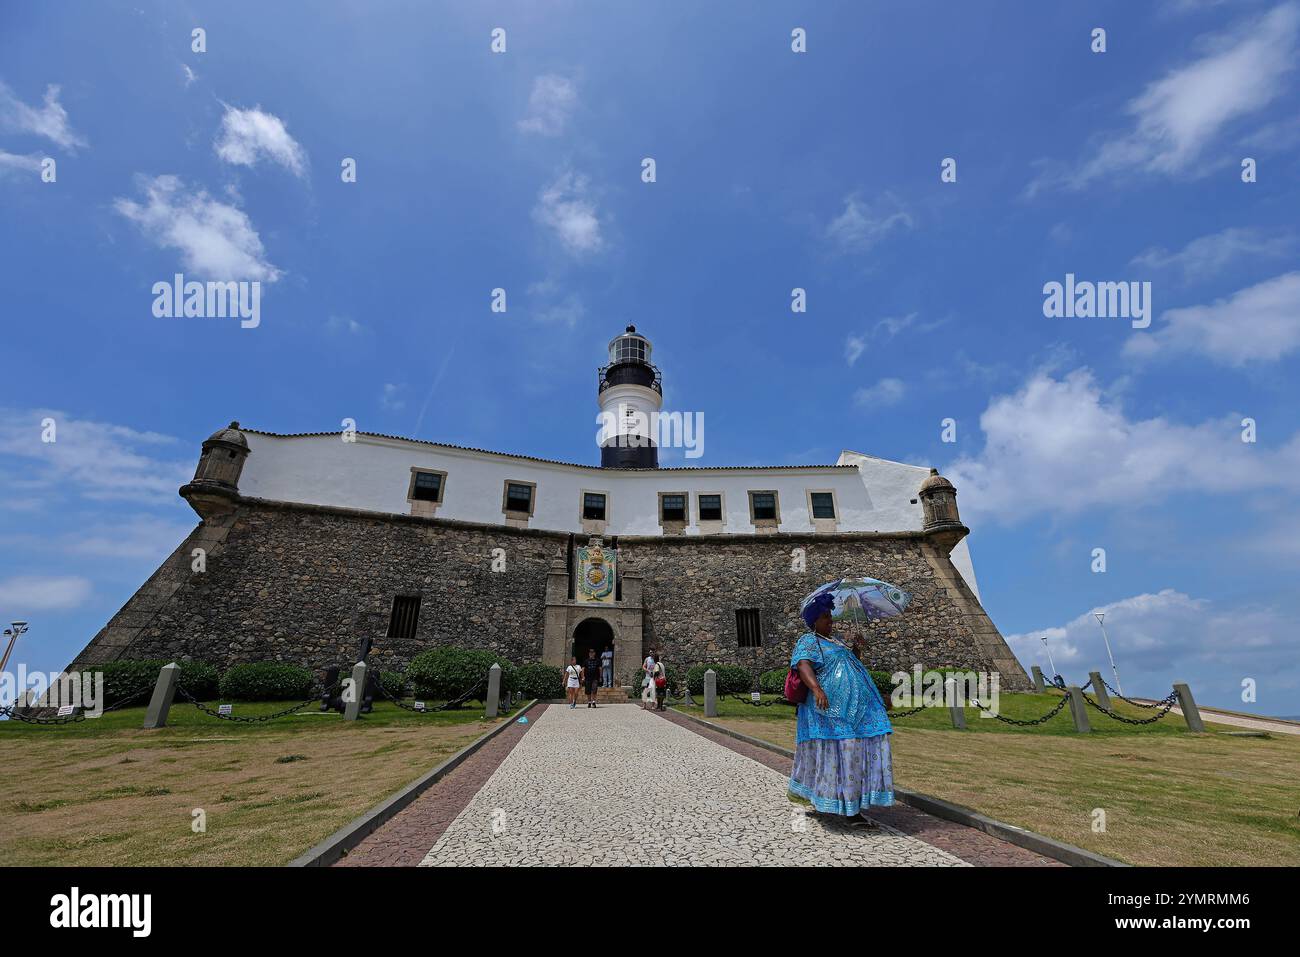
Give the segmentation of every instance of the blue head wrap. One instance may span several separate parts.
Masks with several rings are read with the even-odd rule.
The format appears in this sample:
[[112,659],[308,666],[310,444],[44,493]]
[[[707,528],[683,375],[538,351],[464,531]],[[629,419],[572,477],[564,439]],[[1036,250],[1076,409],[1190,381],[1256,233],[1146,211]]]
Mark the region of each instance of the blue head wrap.
[[811,599],[801,612],[801,616],[811,630],[817,620],[823,613],[833,611],[834,597],[828,592],[824,592]]

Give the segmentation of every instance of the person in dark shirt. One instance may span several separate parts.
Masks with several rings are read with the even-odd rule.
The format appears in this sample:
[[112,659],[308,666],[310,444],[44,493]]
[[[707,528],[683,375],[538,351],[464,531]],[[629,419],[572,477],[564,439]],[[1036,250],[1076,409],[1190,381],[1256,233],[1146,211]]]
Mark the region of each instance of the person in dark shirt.
[[596,690],[599,678],[599,664],[594,648],[588,648],[587,657],[583,666],[583,675],[588,708],[596,708]]

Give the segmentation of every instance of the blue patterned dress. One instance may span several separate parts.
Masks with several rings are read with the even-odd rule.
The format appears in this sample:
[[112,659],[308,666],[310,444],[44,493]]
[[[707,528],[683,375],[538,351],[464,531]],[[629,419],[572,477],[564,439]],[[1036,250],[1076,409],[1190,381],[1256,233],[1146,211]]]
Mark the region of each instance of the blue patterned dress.
[[791,668],[803,660],[808,660],[829,702],[826,711],[817,708],[812,690],[798,707],[795,757],[789,785],[790,792],[811,802],[817,811],[853,817],[868,806],[887,806],[893,803],[892,765],[889,739],[892,729],[884,703],[868,671],[847,646],[833,638],[821,638],[810,631],[799,638],[791,657]]

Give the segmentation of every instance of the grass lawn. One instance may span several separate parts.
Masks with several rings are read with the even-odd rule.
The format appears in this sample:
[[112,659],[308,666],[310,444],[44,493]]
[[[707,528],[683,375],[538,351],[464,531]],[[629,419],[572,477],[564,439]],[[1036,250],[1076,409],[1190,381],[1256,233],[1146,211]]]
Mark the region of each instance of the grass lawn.
[[[1208,723],[1206,734],[1191,734],[1177,714],[1143,727],[1124,725],[1089,709],[1093,734],[1075,734],[1067,709],[1037,728],[1016,728],[966,710],[967,731],[954,731],[945,708],[931,709],[897,720],[892,743],[896,785],[964,805],[987,815],[1133,864],[1233,866],[1300,864],[1300,737],[1276,734],[1269,738],[1229,737],[1215,732],[1243,730]],[[720,703],[718,724],[794,749],[794,708],[781,704],[761,708],[729,698]],[[1057,695],[1001,695],[1001,712],[1008,717],[1027,718],[1045,714],[1059,699]],[[1151,712],[1115,701],[1117,712],[1132,717],[1149,717]],[[1092,832],[1093,810],[1105,810],[1105,833]],[[681,710],[702,716],[703,708]]]
[[[258,724],[217,720],[184,703],[173,704],[166,729],[141,730],[145,708],[129,708],[61,727],[38,727],[11,720],[0,722],[0,745],[6,756],[6,773],[0,780],[0,863],[7,865],[283,865],[505,719],[486,720],[476,702],[454,711],[418,716],[384,701],[358,722],[344,722],[339,714],[320,714],[314,704],[298,714]],[[235,715],[267,714],[288,707],[292,702],[236,703]],[[206,811],[206,833],[191,831],[193,809]]]

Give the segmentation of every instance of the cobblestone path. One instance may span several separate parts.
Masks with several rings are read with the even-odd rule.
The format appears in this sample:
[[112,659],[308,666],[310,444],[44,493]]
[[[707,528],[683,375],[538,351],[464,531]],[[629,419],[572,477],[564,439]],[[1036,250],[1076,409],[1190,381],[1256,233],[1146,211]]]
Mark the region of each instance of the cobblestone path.
[[818,820],[787,800],[784,775],[726,747],[630,704],[594,709],[549,706],[423,858],[422,865],[874,865],[967,866],[960,858],[886,825],[874,831]]

